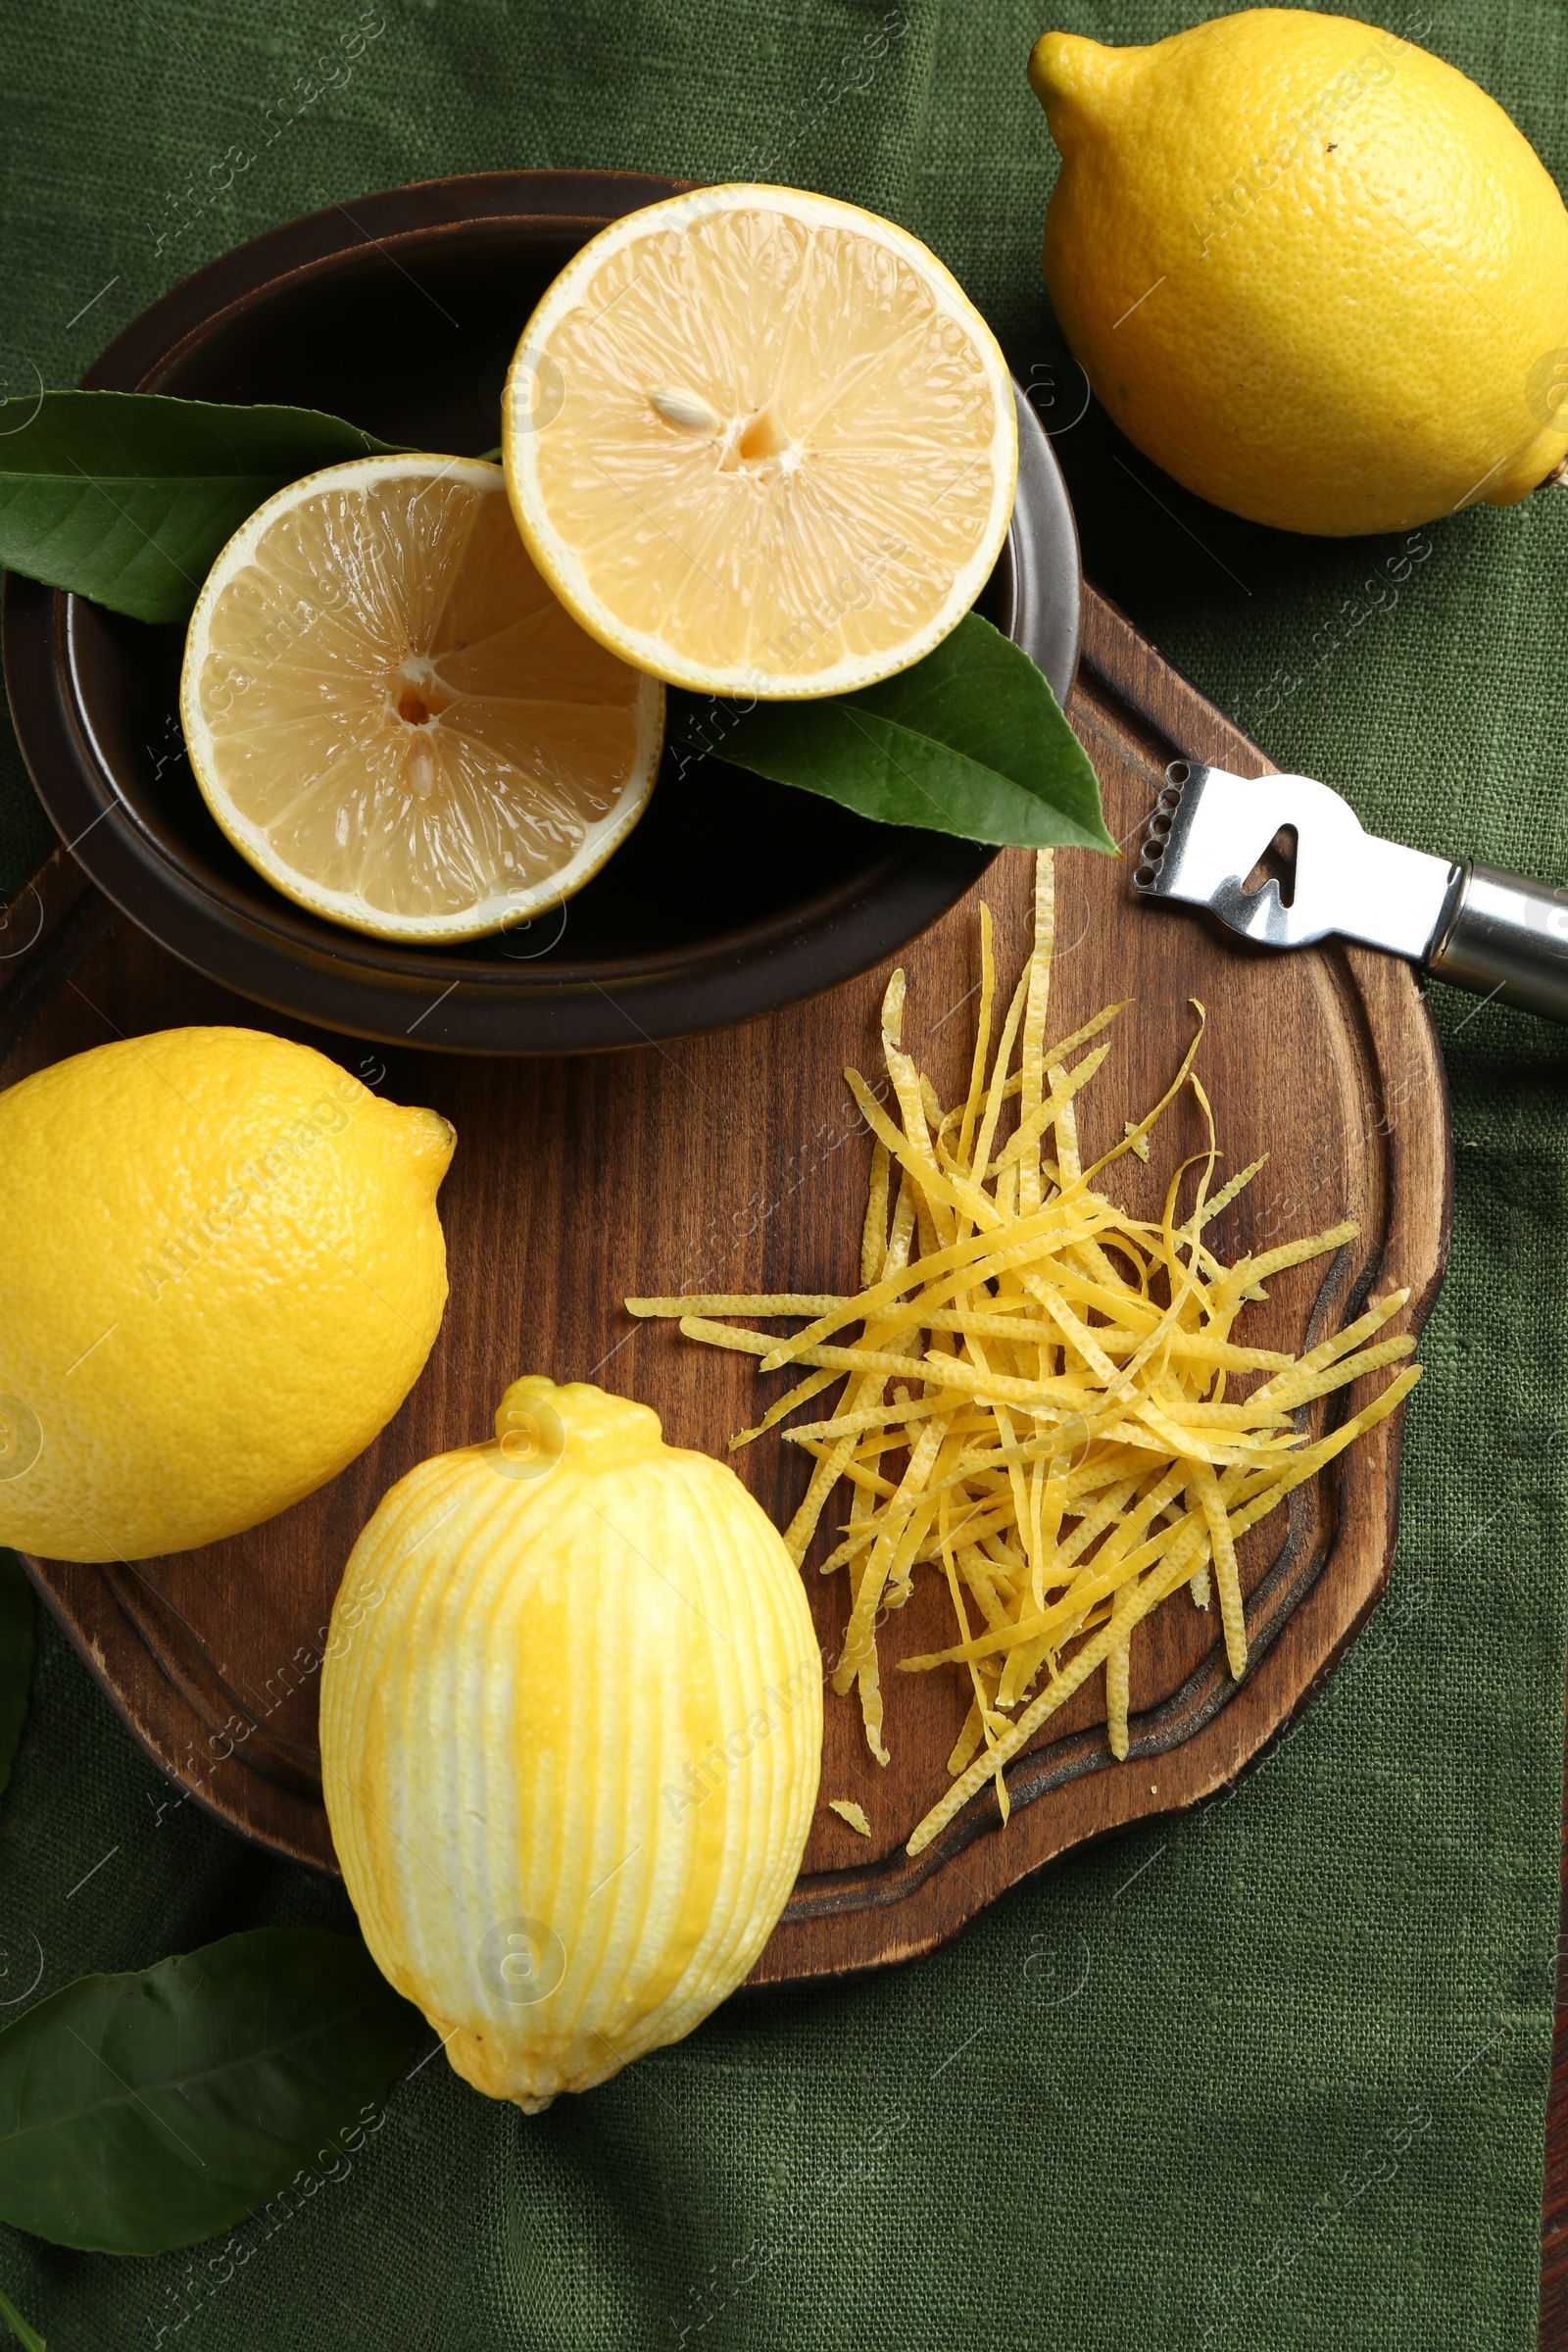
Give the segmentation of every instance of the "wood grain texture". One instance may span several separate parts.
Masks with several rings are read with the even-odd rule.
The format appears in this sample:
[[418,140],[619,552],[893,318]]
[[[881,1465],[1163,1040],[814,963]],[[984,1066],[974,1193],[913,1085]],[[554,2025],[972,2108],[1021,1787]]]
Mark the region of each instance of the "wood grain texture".
[[[671,1440],[718,1452],[779,1383],[760,1388],[751,1363],[625,1316],[626,1292],[854,1288],[869,1147],[839,1075],[852,1060],[872,1078],[884,969],[782,1014],[704,1038],[589,1058],[499,1061],[368,1050],[337,1038],[311,1037],[394,1099],[434,1103],[457,1125],[459,1150],[442,1196],[453,1299],[431,1361],[400,1414],[362,1458],[322,1493],[241,1539],[154,1562],[94,1567],[31,1561],[39,1587],[140,1740],[198,1800],[247,1835],[321,1869],[332,1866],[316,1752],[317,1670],[333,1593],[353,1538],[390,1482],[425,1454],[486,1435],[502,1388],[524,1369],[598,1380],[654,1403]],[[944,1760],[968,1701],[958,1678],[898,1676],[893,1660],[945,1639],[947,1595],[932,1577],[882,1630],[891,1768],[868,1756],[855,1706],[828,1696],[822,1795],[858,1798],[874,1828],[868,1844],[823,1806],[797,1888],[752,1982],[837,1976],[928,1952],[1018,1879],[1084,1840],[1204,1798],[1261,1751],[1329,1670],[1383,1590],[1394,1544],[1399,1420],[1396,1415],[1248,1538],[1243,1558],[1253,1662],[1238,1687],[1225,1671],[1216,1613],[1170,1603],[1134,1642],[1132,1753],[1116,1765],[1104,1741],[1102,1683],[1095,1677],[1008,1771],[1014,1818],[1004,1831],[988,1792],[912,1862],[904,1840],[946,1784]],[[1193,1030],[1189,997],[1202,1000],[1210,1022],[1200,1060],[1231,1169],[1267,1150],[1271,1164],[1212,1234],[1228,1256],[1355,1216],[1362,1235],[1334,1257],[1281,1276],[1248,1323],[1256,1344],[1301,1347],[1352,1314],[1369,1292],[1408,1283],[1417,1326],[1443,1271],[1450,1200],[1446,1093],[1431,1020],[1407,967],[1353,948],[1273,956],[1245,947],[1191,910],[1135,906],[1120,863],[1084,853],[1061,856],[1052,1033],[1064,1034],[1111,997],[1138,1000],[1082,1112],[1085,1147],[1102,1151],[1165,1086]],[[256,1010],[192,974],[89,895],[71,906],[69,873],[56,862],[39,886],[58,910],[0,996],[26,1014],[0,1083],[107,1039],[191,1021],[257,1021]],[[1113,831],[1135,832],[1177,752],[1256,773],[1268,761],[1092,591],[1073,718],[1100,771]],[[992,905],[1002,970],[1015,972],[1027,949],[1033,861],[1006,852],[972,895],[906,952],[906,1040],[951,1101],[971,1054],[980,895]],[[1118,1162],[1115,1188],[1141,1213],[1156,1213],[1171,1167],[1202,1138],[1189,1098],[1163,1123],[1152,1167]],[[773,1437],[734,1458],[775,1517],[794,1509],[808,1463]],[[825,1656],[837,1657],[848,1590],[807,1568]]]

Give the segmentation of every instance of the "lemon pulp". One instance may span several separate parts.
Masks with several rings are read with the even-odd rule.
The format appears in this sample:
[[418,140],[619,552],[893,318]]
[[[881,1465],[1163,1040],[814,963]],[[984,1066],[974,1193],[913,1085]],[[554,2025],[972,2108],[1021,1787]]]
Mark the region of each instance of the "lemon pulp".
[[744,185],[699,190],[616,220],[577,255],[535,310],[510,373],[503,413],[506,472],[521,530],[540,569],[578,620],[624,660],[690,689],[786,699],[843,693],[907,666],[954,627],[983,586],[1006,534],[1016,477],[1016,419],[1007,368],[988,327],[942,264],[906,232],[856,207],[795,190]]
[[305,477],[261,507],[219,557],[198,603],[187,641],[180,710],[195,774],[215,817],[237,849],[282,893],[331,919],[379,936],[453,941],[498,930],[566,897],[594,874],[647,806],[662,740],[662,692],[583,633],[539,576],[517,535],[499,467],[473,461],[419,456],[367,459]]

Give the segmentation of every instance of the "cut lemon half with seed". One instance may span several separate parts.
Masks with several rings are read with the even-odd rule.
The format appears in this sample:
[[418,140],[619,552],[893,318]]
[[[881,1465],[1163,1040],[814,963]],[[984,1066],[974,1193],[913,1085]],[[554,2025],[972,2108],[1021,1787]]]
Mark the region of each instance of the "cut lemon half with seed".
[[519,526],[540,571],[583,626],[617,656],[673,683],[703,692],[792,699],[847,693],[916,662],[955,626],[982,589],[1006,536],[1016,480],[1017,425],[1010,377],[993,334],[946,268],[911,235],[859,208],[795,189],[734,184],[698,190],[621,218],[580,250],[534,310],[509,375],[503,409],[503,460]]
[[641,816],[652,789],[662,741],[663,690],[582,631],[540,577],[518,536],[499,467],[477,461],[395,455],[335,466],[284,488],[250,516],[215,562],[188,628],[180,715],[194,774],[215,818],[238,851],[282,894],[333,921],[385,938],[442,943],[497,932],[569,897],[597,871]]

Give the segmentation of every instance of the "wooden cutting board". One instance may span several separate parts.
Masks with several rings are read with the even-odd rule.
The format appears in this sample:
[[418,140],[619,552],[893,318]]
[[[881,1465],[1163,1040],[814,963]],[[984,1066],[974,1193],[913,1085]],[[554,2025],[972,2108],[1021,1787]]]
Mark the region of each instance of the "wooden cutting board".
[[[855,1288],[869,1146],[840,1077],[847,1060],[874,1077],[884,967],[827,996],[737,1030],[609,1056],[528,1061],[397,1054],[297,1029],[396,1100],[431,1103],[454,1120],[460,1145],[441,1197],[453,1289],[443,1332],[416,1391],[379,1440],[327,1490],[246,1536],[177,1557],[102,1567],[29,1561],[40,1591],[139,1740],[169,1774],[240,1832],[299,1860],[333,1868],[316,1749],[318,1667],[333,1594],[355,1535],[390,1483],[425,1454],[486,1437],[501,1390],[522,1370],[597,1380],[655,1404],[672,1441],[718,1452],[779,1389],[744,1360],[625,1316],[626,1293]],[[1383,1590],[1394,1546],[1400,1417],[1395,1415],[1249,1537],[1243,1565],[1253,1662],[1237,1687],[1218,1647],[1217,1614],[1171,1603],[1134,1642],[1132,1754],[1110,1759],[1098,1675],[1009,1770],[1013,1818],[1004,1829],[988,1792],[913,1862],[904,1840],[946,1785],[944,1761],[968,1702],[958,1677],[898,1676],[891,1661],[946,1641],[947,1593],[932,1577],[882,1630],[890,1768],[868,1756],[855,1704],[827,1695],[822,1799],[797,1888],[755,1972],[754,1983],[834,1976],[928,1952],[1019,1878],[1088,1838],[1204,1798],[1271,1741],[1342,1652]],[[1408,1284],[1416,1329],[1442,1277],[1451,1202],[1446,1099],[1434,1029],[1412,973],[1400,962],[1343,945],[1280,957],[1247,948],[1193,911],[1136,905],[1123,864],[1086,852],[1060,856],[1052,1033],[1063,1035],[1110,998],[1137,998],[1082,1114],[1087,1149],[1102,1150],[1165,1088],[1192,1032],[1191,996],[1210,1016],[1200,1064],[1231,1170],[1266,1150],[1270,1164],[1210,1234],[1227,1257],[1354,1216],[1362,1235],[1338,1255],[1281,1277],[1243,1332],[1257,1345],[1300,1347],[1350,1315],[1370,1291]],[[194,1021],[286,1026],[197,977],[108,907],[58,852],[0,925],[0,1084],[108,1039]],[[1070,714],[1100,772],[1112,832],[1134,835],[1178,752],[1255,774],[1270,763],[1106,602],[1087,592],[1083,663]],[[972,1052],[979,896],[990,902],[1008,984],[1027,947],[1032,859],[1005,852],[973,894],[908,950],[905,1039],[951,1102]],[[1118,1162],[1116,1188],[1142,1213],[1155,1213],[1175,1159],[1199,1147],[1198,1113],[1187,1098],[1160,1128],[1152,1167]],[[803,1492],[808,1462],[773,1436],[735,1456],[739,1471],[781,1524]],[[808,1585],[828,1657],[838,1654],[848,1592],[808,1562]],[[824,1807],[827,1797],[858,1798],[872,1824],[869,1844]]]

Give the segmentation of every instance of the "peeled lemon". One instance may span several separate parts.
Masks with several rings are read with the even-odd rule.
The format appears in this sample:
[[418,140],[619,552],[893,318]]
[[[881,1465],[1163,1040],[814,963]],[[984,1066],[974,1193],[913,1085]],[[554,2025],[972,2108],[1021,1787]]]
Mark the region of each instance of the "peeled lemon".
[[272,1035],[235,1028],[187,1028],[108,1044],[37,1072],[0,1095],[0,1163],[6,1174],[6,1215],[0,1222],[0,1544],[70,1561],[134,1560],[234,1535],[304,1497],[346,1466],[392,1416],[418,1375],[437,1334],[447,1294],[444,1242],[434,1200],[454,1148],[453,1129],[438,1113],[388,1103],[315,1050]]
[[1505,112],[1462,74],[1405,40],[1340,16],[1258,8],[1141,47],[1108,48],[1076,34],[1050,32],[1037,43],[1028,69],[1063,161],[1045,223],[1045,276],[1061,325],[1096,393],[1130,440],[1189,489],[1254,521],[1332,536],[1413,527],[1479,501],[1505,507],[1550,476],[1568,450],[1568,216],[1552,179]]
[[519,540],[497,466],[441,456],[372,457],[320,471],[283,488],[251,515],[216,560],[189,623],[181,691],[181,721],[194,774],[215,818],[233,845],[279,892],[331,921],[384,938],[439,945],[500,931],[568,898],[598,871],[646,808],[662,744],[663,691],[585,636],[540,579]]
[[559,1387],[537,1376],[513,1383],[497,1410],[493,1440],[426,1460],[390,1490],[354,1546],[335,1604],[322,1672],[320,1734],[324,1793],[337,1856],[368,1948],[391,1983],[426,2014],[457,2072],[483,2092],[537,2111],[559,2092],[589,2088],[647,2051],[685,2035],[748,1975],[794,1884],[815,1801],[821,1747],[821,1661],[800,1577],[772,1524],[727,1465],[665,1444],[654,1411],[582,1383]]
[[703,188],[620,218],[584,246],[551,286],[528,321],[508,380],[502,415],[506,475],[520,528],[538,568],[582,626],[627,662],[695,691],[791,700],[847,693],[913,663],[954,628],[984,586],[1006,535],[1017,473],[1016,411],[1007,368],[992,332],[942,263],[906,231],[856,206],[796,189],[738,184]]

